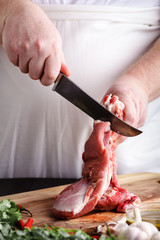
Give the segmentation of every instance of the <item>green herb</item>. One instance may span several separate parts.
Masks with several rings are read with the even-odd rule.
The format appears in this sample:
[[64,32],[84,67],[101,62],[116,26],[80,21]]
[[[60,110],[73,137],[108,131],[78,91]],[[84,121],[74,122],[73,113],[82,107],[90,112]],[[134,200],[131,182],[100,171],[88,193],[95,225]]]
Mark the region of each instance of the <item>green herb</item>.
[[14,226],[22,217],[17,204],[15,202],[8,200],[2,200],[0,203],[0,223],[7,223],[11,225],[12,226]]
[[[117,240],[117,239],[113,234],[112,236],[109,228],[110,227],[107,227],[107,231],[109,238],[106,240]],[[103,240],[102,238],[101,240]]]
[[12,229],[11,225],[7,223],[0,223],[0,240],[3,240],[8,239],[9,234],[11,233]]
[[[22,217],[19,206],[15,202],[8,200],[2,200],[0,203],[0,240],[51,240],[49,239],[56,240],[91,240],[95,239],[93,238],[84,232],[79,229],[80,230],[70,230],[58,227],[52,227],[48,228],[46,225],[42,228],[38,227],[33,227],[30,229],[26,228],[23,230],[19,230],[15,228],[15,227],[17,223]],[[104,236],[106,235],[102,235],[99,239],[100,240],[116,240],[116,238],[109,233],[111,232],[108,232],[109,237]]]
[[[9,235],[7,239],[10,240],[24,240],[22,239],[31,240],[52,240],[50,239],[59,240],[90,240],[95,239],[88,235],[84,232],[80,230],[67,230],[62,228],[56,227],[57,228],[52,228],[49,230],[48,231],[47,227],[42,228],[38,227],[35,227],[30,230],[26,229],[22,230],[24,231],[20,230],[12,231],[10,235]],[[117,239],[112,237],[114,236],[109,237],[109,238],[104,235],[103,235],[98,239],[101,240],[115,240]],[[74,232],[73,234],[69,234],[70,232]]]
[[[82,231],[80,230],[76,230],[73,235],[68,234],[68,230],[64,230],[66,229],[56,227],[56,228],[49,229],[48,230],[46,226],[44,228],[36,227],[35,227],[30,230],[26,229],[22,230],[16,230],[11,232],[7,239],[10,240],[16,239],[17,240],[29,239],[32,240],[51,240],[49,239],[62,240],[64,239],[69,240],[89,240],[93,238],[91,237]],[[71,229],[70,231],[72,231]]]

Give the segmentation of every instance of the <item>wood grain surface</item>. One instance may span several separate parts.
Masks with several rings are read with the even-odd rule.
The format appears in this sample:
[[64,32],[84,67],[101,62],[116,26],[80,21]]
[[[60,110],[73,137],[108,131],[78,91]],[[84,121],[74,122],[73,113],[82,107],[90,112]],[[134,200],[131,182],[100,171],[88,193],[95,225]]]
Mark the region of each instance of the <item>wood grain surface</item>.
[[[52,213],[52,208],[54,199],[66,186],[61,186],[39,190],[23,193],[12,195],[0,197],[0,201],[4,199],[10,199],[14,201],[18,204],[21,204],[33,214],[34,223],[33,226],[44,226],[44,224],[55,226],[60,226],[65,228],[76,229],[80,228],[84,230],[89,229],[93,229],[97,227],[97,226],[106,222],[117,221],[121,219],[126,214],[122,213],[117,213],[113,211],[111,212],[96,212],[94,211],[86,215],[79,218],[68,220],[60,220],[54,217]],[[121,186],[140,197],[142,202],[151,201],[156,201],[160,202],[160,174],[156,173],[139,173],[135,174],[122,175],[118,176]],[[28,218],[24,215],[23,215],[24,222]]]

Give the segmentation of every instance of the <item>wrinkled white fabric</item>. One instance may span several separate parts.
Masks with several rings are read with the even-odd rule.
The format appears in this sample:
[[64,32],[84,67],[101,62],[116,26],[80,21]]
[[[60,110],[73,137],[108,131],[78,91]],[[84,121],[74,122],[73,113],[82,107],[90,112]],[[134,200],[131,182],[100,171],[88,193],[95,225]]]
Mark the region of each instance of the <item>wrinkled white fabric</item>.
[[[84,149],[84,145],[92,130],[93,120],[84,113],[68,102],[56,93],[52,91],[52,86],[48,87],[42,86],[39,81],[33,81],[10,63],[1,46],[0,51],[0,108],[1,112],[0,117],[0,177],[58,177],[79,178],[81,174],[82,159],[81,156]],[[142,8],[138,9],[124,8],[126,9],[104,6],[70,6],[58,5],[50,6],[44,5],[43,8],[60,32],[63,42],[64,55],[72,74],[70,78],[90,95],[98,101],[100,101],[112,82],[118,78],[126,68],[132,64],[141,54],[145,52],[149,45],[158,37],[160,30],[159,20],[160,16],[160,8]],[[159,126],[160,116],[160,97],[149,105],[148,117],[146,123],[142,129],[144,134],[128,140],[119,146],[117,155],[118,173],[123,173],[153,171],[157,172],[160,171],[160,152],[159,148],[160,136],[160,130]]]
[[140,0],[142,1],[136,0],[100,0],[31,0],[34,2],[40,4],[63,4],[68,5],[72,4],[85,5],[103,5],[121,7],[155,7],[160,6],[160,0]]

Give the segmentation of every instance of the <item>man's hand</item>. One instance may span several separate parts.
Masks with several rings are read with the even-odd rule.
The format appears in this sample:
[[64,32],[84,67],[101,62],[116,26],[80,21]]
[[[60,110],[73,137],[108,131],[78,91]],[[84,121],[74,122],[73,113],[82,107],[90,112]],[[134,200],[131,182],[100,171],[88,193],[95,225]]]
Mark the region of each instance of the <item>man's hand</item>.
[[[114,99],[114,95],[118,96],[120,101],[125,104],[124,105],[124,110],[119,103],[119,105],[116,104],[115,106],[113,102],[113,113],[118,117],[132,126],[136,127],[137,128],[141,127],[144,123],[146,118],[147,111],[148,101],[147,97],[142,87],[136,83],[136,79],[130,76],[123,76],[115,82],[110,88],[107,92],[106,95],[107,95],[111,93]],[[124,141],[127,137],[117,134],[114,132],[112,132],[112,138],[114,142],[114,147],[115,147],[120,143]],[[109,100],[105,100],[107,98],[105,97],[104,96],[104,103],[102,100],[102,104],[106,105],[105,101]],[[118,108],[116,107],[119,106]]]
[[123,76],[119,79],[111,86],[107,92],[107,94],[111,93],[119,97],[119,100],[123,102],[125,106],[123,120],[129,124],[137,128],[141,127],[144,123],[146,118],[148,105],[148,98],[143,88],[140,83],[136,81],[138,80],[132,76],[126,75],[124,76]]
[[[148,103],[159,96],[160,96],[160,37],[146,53],[137,60],[130,68],[126,70],[124,74],[118,79],[113,84],[108,90],[106,94],[110,94],[117,95],[122,102],[124,103],[125,107],[124,112],[124,116],[123,120],[129,124],[137,128],[142,127],[145,122],[147,114]],[[117,143],[123,142],[127,138],[121,136],[117,139]]]
[[13,4],[6,9],[8,9],[6,15],[4,19],[4,25],[2,33],[2,45],[8,56],[10,61],[16,66],[18,66],[23,73],[29,73],[29,75],[32,79],[36,80],[40,79],[41,83],[46,86],[51,85],[54,81],[58,75],[60,71],[69,77],[70,72],[67,66],[66,66],[62,50],[62,41],[59,33],[52,23],[40,7],[30,1],[9,1],[7,0],[8,4]]

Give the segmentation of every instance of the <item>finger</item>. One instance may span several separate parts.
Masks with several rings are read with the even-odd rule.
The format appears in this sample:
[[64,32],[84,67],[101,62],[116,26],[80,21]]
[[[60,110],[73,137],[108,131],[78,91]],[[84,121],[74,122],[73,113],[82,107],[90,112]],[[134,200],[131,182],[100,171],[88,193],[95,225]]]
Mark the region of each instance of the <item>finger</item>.
[[61,65],[61,69],[60,69],[62,73],[66,75],[66,76],[70,76],[71,74],[71,72],[65,63],[62,62]]
[[70,70],[66,64],[66,61],[65,61],[63,53],[61,53],[61,69],[60,69],[62,73],[66,75],[66,76],[70,76],[71,75],[71,71]]
[[56,79],[60,71],[61,65],[60,57],[59,59],[57,55],[56,59],[54,55],[50,55],[50,56],[46,58],[45,63],[44,69],[44,73],[41,79],[40,78],[40,83],[41,81],[42,85],[47,86],[51,85]]
[[19,66],[20,70],[24,73],[29,73],[29,75],[32,79],[36,80],[40,78],[42,74],[43,70],[43,67],[46,56],[45,57],[45,52],[42,47],[37,44],[33,46],[31,46],[30,42],[24,41],[26,42],[22,43],[19,49],[20,53],[19,54]]
[[19,59],[18,61],[19,56],[17,55],[19,55],[18,51],[17,46],[12,40],[12,42],[8,41],[8,39],[3,38],[2,44],[3,48],[7,54],[8,57],[11,63],[12,62],[15,66],[18,66]]
[[24,59],[25,58],[20,55],[19,58],[19,67],[21,71],[21,72],[26,73],[30,72],[29,71],[29,63],[31,59],[31,58],[26,59],[28,58]]
[[127,138],[127,137],[120,135],[115,141],[116,146],[117,146],[121,143],[125,141]]
[[19,66],[20,70],[24,73],[28,73],[29,71],[29,61],[31,60],[32,56],[32,52],[29,51],[30,46],[29,43],[25,42],[24,43],[20,45],[19,50]]
[[19,66],[19,56],[18,52],[14,52],[10,50],[6,52],[8,53],[7,54],[10,61],[14,66]]
[[33,80],[37,80],[40,79],[43,73],[44,69],[45,59],[41,57],[42,58],[38,58],[34,57],[29,61],[29,75]]

